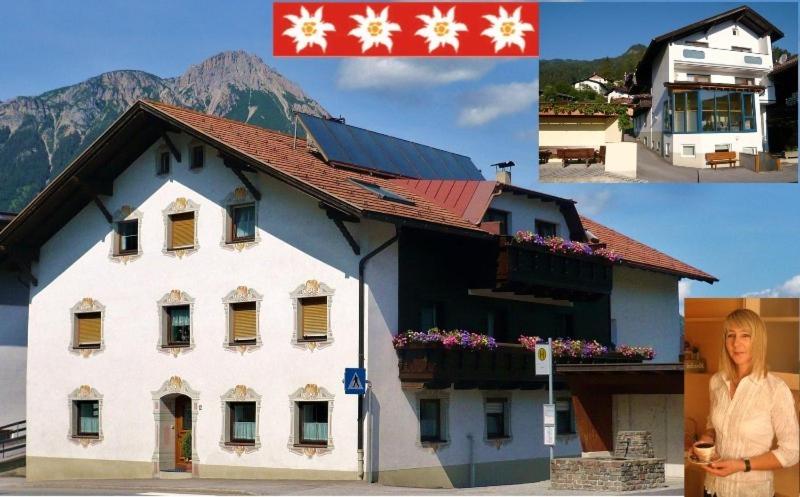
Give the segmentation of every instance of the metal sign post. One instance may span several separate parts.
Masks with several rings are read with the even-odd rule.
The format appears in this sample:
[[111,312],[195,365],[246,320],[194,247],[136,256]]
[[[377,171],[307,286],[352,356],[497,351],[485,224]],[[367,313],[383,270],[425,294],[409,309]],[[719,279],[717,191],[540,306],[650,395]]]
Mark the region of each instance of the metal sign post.
[[543,406],[543,422],[544,444],[549,446],[550,459],[552,460],[554,456],[554,450],[556,430],[555,411],[555,406],[553,396],[553,373],[552,350],[552,339],[549,337],[547,345],[541,344],[536,345],[536,375],[548,375],[548,403]]

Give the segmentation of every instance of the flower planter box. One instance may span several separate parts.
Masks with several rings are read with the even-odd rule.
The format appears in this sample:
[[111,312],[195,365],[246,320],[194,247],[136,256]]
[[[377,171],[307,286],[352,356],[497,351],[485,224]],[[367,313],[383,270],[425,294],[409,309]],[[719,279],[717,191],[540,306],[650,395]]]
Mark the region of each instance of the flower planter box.
[[641,357],[629,357],[617,352],[609,352],[597,357],[585,358],[563,357],[556,357],[555,360],[556,364],[598,364],[641,363],[644,359]]
[[798,158],[798,151],[796,150],[792,151],[785,151],[784,154],[784,158]]
[[612,287],[612,262],[599,257],[570,253],[553,253],[546,247],[533,244],[519,243],[510,238],[501,237],[499,247],[496,283],[500,286],[534,289],[537,295],[561,295],[565,293],[578,297],[582,295],[589,297],[610,294]]
[[403,384],[422,384],[434,388],[446,388],[452,385],[461,388],[536,388],[547,382],[546,377],[535,375],[535,356],[521,346],[512,344],[501,344],[494,350],[482,350],[448,349],[440,344],[420,344],[414,343],[397,350],[398,357],[399,377]]

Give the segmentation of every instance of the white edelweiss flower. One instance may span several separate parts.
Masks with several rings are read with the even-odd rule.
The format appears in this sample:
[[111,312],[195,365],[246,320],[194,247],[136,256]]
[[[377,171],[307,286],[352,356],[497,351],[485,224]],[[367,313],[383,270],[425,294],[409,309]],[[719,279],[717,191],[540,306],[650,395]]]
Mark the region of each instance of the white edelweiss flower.
[[400,24],[388,22],[389,7],[385,7],[381,12],[380,15],[376,15],[372,8],[366,7],[366,16],[356,15],[349,16],[359,24],[357,28],[352,29],[348,34],[359,38],[362,45],[362,53],[373,47],[380,45],[384,45],[391,52],[393,44],[391,37],[391,33],[395,31],[401,31]]
[[298,53],[309,46],[317,45],[321,47],[324,53],[327,47],[327,41],[325,38],[327,31],[335,31],[335,26],[330,23],[324,22],[322,18],[323,11],[323,7],[319,7],[312,17],[304,6],[301,6],[300,16],[290,15],[283,16],[292,22],[293,26],[282,33],[285,36],[293,37],[296,44],[296,52]]
[[488,37],[493,38],[495,54],[503,48],[513,45],[518,46],[524,53],[525,47],[524,32],[534,32],[533,26],[529,23],[520,22],[521,7],[516,8],[513,15],[509,16],[507,11],[501,6],[499,12],[499,16],[487,15],[482,16],[491,23],[491,27],[484,30],[481,34]]
[[446,16],[443,16],[440,10],[434,6],[433,9],[433,16],[421,15],[415,16],[425,23],[426,26],[416,31],[416,35],[427,39],[429,53],[441,46],[448,45],[452,46],[457,53],[459,47],[458,32],[464,31],[468,30],[466,24],[455,22],[455,7],[451,7]]

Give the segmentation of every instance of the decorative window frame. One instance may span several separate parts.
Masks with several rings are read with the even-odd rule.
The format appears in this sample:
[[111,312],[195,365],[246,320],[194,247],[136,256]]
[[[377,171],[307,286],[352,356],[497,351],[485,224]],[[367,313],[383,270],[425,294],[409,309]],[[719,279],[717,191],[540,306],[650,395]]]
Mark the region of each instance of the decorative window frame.
[[[434,453],[441,449],[450,445],[451,439],[449,431],[449,415],[450,391],[422,390],[415,394],[413,403],[416,420],[416,427],[415,444],[417,447],[430,449]],[[440,400],[441,432],[444,441],[436,442],[422,442],[421,437],[420,414],[420,400],[435,399]]]
[[[247,188],[243,187],[237,187],[220,202],[222,209],[222,233],[220,241],[220,245],[223,249],[242,252],[240,251],[250,248],[259,244],[261,239],[258,227],[258,222],[259,202],[252,196]],[[243,241],[233,241],[229,239],[229,233],[232,227],[232,208],[238,205],[254,204],[255,227],[253,240]]]
[[[502,446],[511,442],[513,438],[512,433],[512,419],[511,415],[512,411],[512,402],[513,392],[504,390],[502,391],[483,391],[483,408],[484,422],[483,439],[485,444],[499,450]],[[489,399],[505,399],[504,423],[505,431],[505,436],[500,438],[488,438],[488,426],[486,422],[486,410]]]
[[[226,323],[225,329],[226,329],[223,345],[225,349],[237,352],[243,355],[245,352],[252,351],[262,346],[262,342],[260,330],[261,324],[261,305],[264,297],[253,289],[246,286],[240,286],[227,294],[222,300],[224,307]],[[256,342],[253,344],[248,344],[242,343],[238,344],[233,341],[231,325],[231,304],[244,303],[255,302],[256,306]]]
[[[194,313],[194,305],[195,299],[190,296],[186,293],[180,290],[172,290],[160,298],[157,303],[157,307],[159,327],[157,350],[162,353],[170,354],[175,357],[182,353],[190,351],[195,348],[195,329],[193,321]],[[165,319],[165,307],[188,305],[190,310],[189,314],[190,328],[190,340],[188,346],[180,346],[170,345],[165,341],[167,333]]]
[[[142,227],[143,213],[128,205],[124,205],[113,214],[113,223],[112,236],[109,253],[109,259],[118,263],[126,264],[141,257],[143,252],[142,247]],[[117,248],[119,244],[118,222],[131,221],[136,220],[138,224],[137,252],[134,254],[117,254]]]
[[[323,283],[316,280],[308,280],[296,288],[290,295],[293,308],[294,324],[291,342],[293,346],[302,349],[313,351],[318,348],[324,348],[331,345],[334,341],[331,323],[331,307],[335,290]],[[301,321],[300,316],[301,309],[298,300],[311,297],[327,297],[327,322],[328,326],[326,340],[303,340],[300,328]]]
[[[162,249],[162,253],[168,256],[180,258],[196,252],[199,248],[198,237],[199,205],[191,200],[183,197],[179,197],[168,205],[162,212],[164,228],[164,240]],[[172,249],[169,247],[170,243],[170,215],[188,213],[194,212],[194,243],[193,247],[189,248]]]
[[[151,391],[151,396],[153,403],[154,431],[155,442],[153,455],[151,459],[153,466],[153,476],[156,477],[160,471],[160,432],[162,419],[161,418],[161,399],[165,396],[173,394],[178,394],[186,396],[191,399],[192,409],[192,433],[197,434],[197,420],[199,412],[199,402],[200,396],[199,392],[192,389],[188,383],[180,377],[176,375],[165,381],[159,389],[155,391]],[[197,451],[197,436],[192,436],[192,472],[193,476],[198,476],[198,471],[200,460]]]
[[[75,304],[70,310],[71,332],[71,337],[69,347],[69,351],[74,354],[86,358],[94,354],[99,353],[105,350],[105,306],[96,300],[89,297],[85,297]],[[100,344],[99,348],[84,348],[78,347],[77,338],[77,314],[95,313],[100,312],[101,325]]]
[[[334,449],[333,430],[333,419],[334,395],[324,388],[314,384],[307,384],[303,387],[299,388],[289,396],[290,424],[290,432],[287,445],[287,448],[293,453],[311,458],[317,455],[324,455],[329,453]],[[299,444],[299,411],[298,402],[328,402],[328,438],[326,446],[308,446]]]
[[[103,439],[103,395],[89,385],[82,385],[68,394],[67,411],[69,414],[69,425],[67,437],[71,442],[78,444],[85,448],[91,445],[99,444]],[[98,401],[98,421],[99,427],[97,436],[83,436],[77,435],[77,427],[75,424],[77,421],[77,414],[75,411],[75,401]]]
[[[223,450],[235,453],[240,456],[244,453],[249,453],[257,451],[261,447],[260,434],[260,421],[261,395],[257,394],[254,390],[243,385],[238,385],[230,389],[221,397],[222,427],[219,445]],[[245,443],[231,442],[228,438],[230,431],[230,423],[228,405],[231,402],[255,402],[255,439],[253,444]]]
[[[208,153],[208,149],[207,145],[203,142],[197,139],[193,139],[189,141],[187,148],[188,168],[189,172],[198,173],[205,169],[207,165]],[[203,147],[203,162],[202,166],[198,167],[193,167],[193,152],[196,147]]]

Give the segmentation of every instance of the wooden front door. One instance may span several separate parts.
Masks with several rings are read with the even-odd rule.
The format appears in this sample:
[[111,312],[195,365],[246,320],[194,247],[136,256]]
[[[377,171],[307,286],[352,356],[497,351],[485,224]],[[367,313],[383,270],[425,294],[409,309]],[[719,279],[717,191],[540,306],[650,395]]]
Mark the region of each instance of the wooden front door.
[[175,455],[176,459],[175,464],[177,470],[182,471],[191,471],[192,463],[191,461],[192,445],[191,439],[192,435],[192,402],[190,398],[182,395],[176,398],[175,403]]

